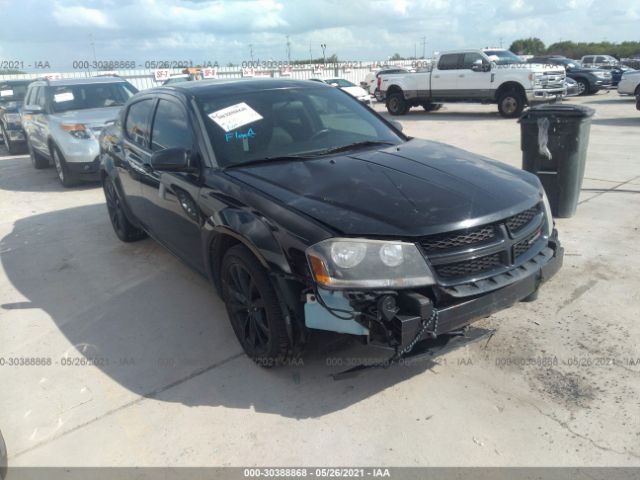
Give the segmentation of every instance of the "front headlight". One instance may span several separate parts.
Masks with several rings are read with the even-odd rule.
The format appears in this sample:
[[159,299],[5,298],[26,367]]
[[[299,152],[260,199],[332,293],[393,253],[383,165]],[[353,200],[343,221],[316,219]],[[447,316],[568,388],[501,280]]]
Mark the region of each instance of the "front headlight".
[[406,242],[360,239],[335,238],[323,241],[308,248],[306,252],[309,265],[315,281],[322,287],[335,289],[346,288],[402,288],[429,285],[436,283],[424,258],[415,244]]
[[553,231],[553,218],[550,204],[546,194],[543,189],[543,193],[542,197],[544,206],[545,215],[546,235],[550,237]]
[[18,124],[21,123],[21,118],[20,114],[16,113],[6,113],[5,117],[8,123],[14,123]]

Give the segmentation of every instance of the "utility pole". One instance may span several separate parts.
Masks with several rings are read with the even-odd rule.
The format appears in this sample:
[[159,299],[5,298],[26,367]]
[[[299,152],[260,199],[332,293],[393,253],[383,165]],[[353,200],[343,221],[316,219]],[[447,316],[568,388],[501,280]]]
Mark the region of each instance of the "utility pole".
[[326,55],[325,53],[327,45],[323,43],[323,44],[320,45],[322,49],[323,55],[323,65],[326,65]]
[[250,52],[250,56],[252,64],[253,62],[253,45],[251,44],[249,44]]
[[310,65],[314,64],[313,63],[312,50],[312,43],[310,39],[309,53],[310,55]]
[[94,64],[96,65],[96,69],[97,67],[97,61],[94,38],[93,39],[93,34],[89,34],[90,41],[90,45],[92,49],[93,55]]
[[287,55],[288,63],[290,66],[291,62],[290,43],[289,39],[289,35],[286,35],[286,37],[287,43],[286,41],[287,49]]
[[424,37],[421,37],[422,49],[422,58],[425,59],[426,57],[426,36],[422,36]]
[[503,47],[503,39],[504,38],[500,37],[499,43],[501,50]]
[[417,58],[417,43],[414,42],[414,60],[418,59]]

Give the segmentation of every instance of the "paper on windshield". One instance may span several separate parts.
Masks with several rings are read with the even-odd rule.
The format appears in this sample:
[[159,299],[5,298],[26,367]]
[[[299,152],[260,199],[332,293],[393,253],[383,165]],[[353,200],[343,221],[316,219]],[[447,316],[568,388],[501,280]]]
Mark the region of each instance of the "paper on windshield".
[[1,90],[0,93],[0,97],[11,96],[13,96],[13,90]]
[[241,102],[232,106],[216,111],[208,115],[216,123],[226,132],[228,132],[237,128],[264,118],[261,115],[244,102]]
[[63,93],[55,94],[54,97],[54,102],[58,103],[75,100],[72,92],[65,92]]

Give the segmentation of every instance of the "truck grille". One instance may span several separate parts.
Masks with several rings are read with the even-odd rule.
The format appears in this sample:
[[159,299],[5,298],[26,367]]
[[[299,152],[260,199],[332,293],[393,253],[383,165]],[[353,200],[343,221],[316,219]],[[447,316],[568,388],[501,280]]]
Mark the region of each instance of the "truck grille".
[[419,242],[426,254],[436,274],[443,285],[456,285],[472,282],[511,270],[544,247],[539,241],[542,237],[542,226],[545,221],[542,206],[538,204],[503,220],[490,224],[445,234],[440,234],[422,238]]

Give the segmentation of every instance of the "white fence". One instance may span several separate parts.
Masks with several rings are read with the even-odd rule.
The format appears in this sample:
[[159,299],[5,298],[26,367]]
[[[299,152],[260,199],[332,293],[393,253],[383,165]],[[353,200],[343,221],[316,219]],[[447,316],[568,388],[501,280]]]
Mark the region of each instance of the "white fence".
[[[307,79],[314,78],[344,78],[358,85],[363,80],[369,72],[377,70],[383,66],[403,66],[410,67],[416,62],[408,61],[395,61],[382,64],[378,62],[358,62],[354,64],[328,64],[323,67],[319,65],[292,65],[291,69],[277,68],[256,68],[254,72],[255,76],[277,78]],[[140,90],[155,87],[161,85],[163,80],[155,80],[156,69],[137,69],[135,70],[120,70],[110,71],[127,80]],[[218,79],[228,79],[241,78],[249,72],[238,66],[233,67],[220,67],[216,69]],[[55,73],[62,78],[84,78],[98,75],[104,72],[92,70],[84,71],[76,71]],[[23,79],[35,79],[53,74],[47,71],[41,73],[13,74],[0,75],[0,80]],[[168,69],[172,75],[183,73],[181,68]]]

